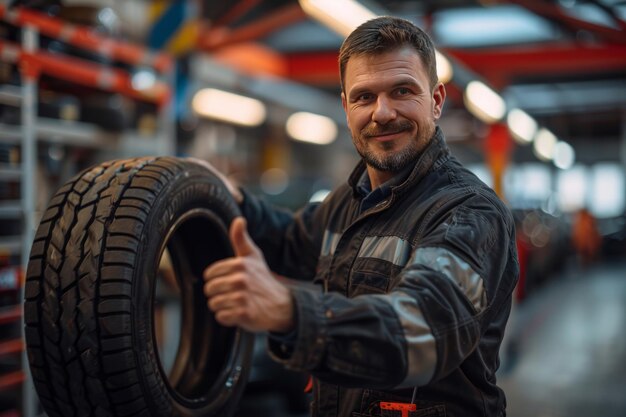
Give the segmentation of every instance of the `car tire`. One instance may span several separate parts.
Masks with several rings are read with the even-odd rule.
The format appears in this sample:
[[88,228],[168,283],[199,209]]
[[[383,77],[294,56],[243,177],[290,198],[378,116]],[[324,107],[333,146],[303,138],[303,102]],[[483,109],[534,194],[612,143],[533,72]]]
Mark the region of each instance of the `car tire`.
[[[26,347],[32,378],[41,404],[50,417],[169,416],[193,417],[232,416],[245,385],[252,351],[253,337],[240,329],[219,326],[208,308],[203,292],[202,272],[211,262],[233,255],[227,229],[239,211],[235,201],[217,177],[201,164],[183,158],[161,157],[111,161],[86,170],[66,183],[51,200],[36,232],[26,273],[24,309]],[[155,304],[160,266],[164,252],[168,252],[180,296],[180,339],[169,371],[163,365],[155,332]]]

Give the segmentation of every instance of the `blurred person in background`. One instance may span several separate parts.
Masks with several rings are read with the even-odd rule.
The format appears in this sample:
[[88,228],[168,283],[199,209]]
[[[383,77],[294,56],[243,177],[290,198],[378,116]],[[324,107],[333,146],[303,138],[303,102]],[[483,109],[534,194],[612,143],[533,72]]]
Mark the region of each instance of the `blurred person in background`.
[[572,225],[572,244],[576,253],[578,264],[583,267],[587,267],[598,258],[601,245],[601,237],[598,231],[596,220],[588,209],[583,208],[575,213]]
[[[383,16],[362,24],[345,40],[340,50],[341,98],[355,147],[362,159],[346,182],[320,203],[310,203],[295,214],[275,207],[224,179],[244,214],[232,222],[229,233],[235,256],[211,264],[204,272],[207,303],[221,325],[238,326],[253,332],[268,332],[268,350],[274,359],[288,368],[313,375],[312,415],[340,417],[392,416],[474,416],[505,416],[505,395],[497,385],[498,353],[509,313],[518,271],[513,217],[497,195],[452,157],[437,122],[441,115],[446,93],[443,84],[437,80],[434,45],[428,35],[406,20]],[[279,276],[314,282],[313,286],[292,284]]]

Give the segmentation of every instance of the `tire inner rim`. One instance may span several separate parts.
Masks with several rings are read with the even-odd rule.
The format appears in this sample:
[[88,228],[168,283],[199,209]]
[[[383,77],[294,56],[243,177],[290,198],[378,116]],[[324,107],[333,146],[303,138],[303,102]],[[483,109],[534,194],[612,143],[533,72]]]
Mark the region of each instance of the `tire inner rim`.
[[159,272],[154,286],[152,308],[154,343],[157,348],[160,369],[172,395],[190,407],[201,407],[213,402],[216,407],[226,400],[241,371],[237,358],[241,345],[241,330],[219,326],[209,308],[203,292],[204,281],[202,274],[205,268],[213,262],[234,255],[228,237],[228,231],[222,220],[212,211],[204,208],[188,210],[171,225],[160,249],[155,270]]

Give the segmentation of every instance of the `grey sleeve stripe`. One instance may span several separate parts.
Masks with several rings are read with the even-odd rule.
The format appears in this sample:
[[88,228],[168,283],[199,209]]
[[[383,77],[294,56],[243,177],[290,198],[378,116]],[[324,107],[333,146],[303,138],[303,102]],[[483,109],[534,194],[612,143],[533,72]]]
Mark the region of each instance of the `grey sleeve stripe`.
[[435,339],[424,317],[422,312],[415,299],[402,292],[395,292],[387,295],[373,295],[373,297],[379,297],[391,304],[400,321],[404,333],[404,337],[407,345],[407,353],[408,367],[407,374],[404,380],[397,388],[408,387],[421,386],[430,382],[434,374],[437,361],[437,357]]
[[323,237],[323,242],[321,252],[321,256],[333,255],[335,251],[341,236],[341,234],[337,233],[330,232],[329,230],[326,230]]
[[477,312],[481,312],[485,308],[487,303],[485,290],[483,280],[481,276],[473,270],[469,264],[453,253],[446,249],[438,247],[427,247],[425,248],[418,248],[414,253],[410,263],[425,265],[442,273],[460,287],[463,292],[473,305]]
[[411,246],[409,242],[398,237],[394,236],[389,236],[379,237],[374,236],[365,238],[357,256],[360,257],[364,257],[375,258],[385,260],[402,267],[406,265],[409,259],[411,252]]

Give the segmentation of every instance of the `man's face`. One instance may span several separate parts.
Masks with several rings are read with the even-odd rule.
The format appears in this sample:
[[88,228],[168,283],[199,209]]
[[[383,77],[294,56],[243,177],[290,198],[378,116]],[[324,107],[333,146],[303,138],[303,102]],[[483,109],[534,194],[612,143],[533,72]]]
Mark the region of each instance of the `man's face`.
[[436,120],[440,117],[445,95],[445,90],[441,82],[431,91],[428,75],[417,52],[409,47],[403,47],[398,49],[378,54],[353,56],[349,60],[345,69],[342,102],[355,147],[370,168],[385,180],[408,165],[425,147],[434,133]]

